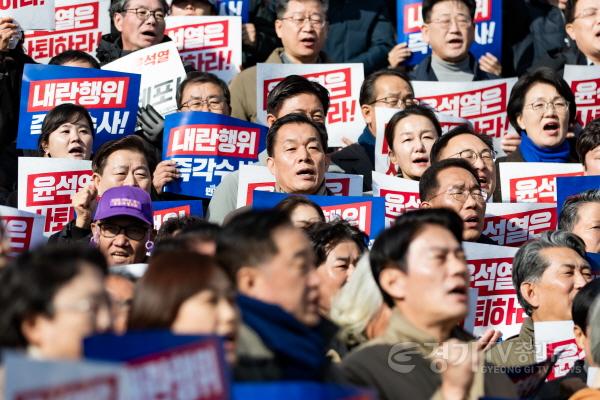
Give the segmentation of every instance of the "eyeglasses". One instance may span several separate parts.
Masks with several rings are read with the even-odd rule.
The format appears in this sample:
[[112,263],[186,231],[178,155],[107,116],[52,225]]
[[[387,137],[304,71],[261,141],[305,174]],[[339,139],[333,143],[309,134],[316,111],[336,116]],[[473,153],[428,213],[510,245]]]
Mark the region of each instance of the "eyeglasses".
[[493,150],[486,149],[478,153],[471,149],[466,149],[449,157],[457,158],[455,157],[461,158],[466,160],[471,164],[475,163],[477,159],[481,159],[485,163],[493,163],[495,158],[496,152]]
[[574,17],[573,19],[589,19],[598,15],[598,8],[587,8],[575,16]]
[[485,203],[487,199],[488,195],[486,191],[482,190],[476,190],[470,191],[466,190],[462,191],[454,190],[450,190],[448,191],[439,193],[430,198],[430,199],[446,194],[453,198],[456,201],[460,203],[465,203],[470,195],[476,202],[481,203]]
[[292,22],[295,26],[299,28],[303,26],[307,20],[311,26],[315,28],[322,28],[325,24],[326,20],[322,15],[318,14],[312,14],[307,17],[301,14],[294,14],[293,16],[280,18],[280,20],[288,20]]
[[115,224],[107,223],[103,223],[99,225],[100,227],[100,232],[103,237],[108,238],[114,238],[122,232],[124,232],[125,236],[132,240],[142,240],[146,235],[149,228],[138,225],[134,225],[122,226]]
[[120,12],[134,12],[139,20],[145,21],[152,15],[157,22],[162,22],[165,18],[165,12],[162,10],[158,10],[152,11],[145,8],[131,8],[129,9],[124,9]]
[[563,112],[567,110],[570,103],[564,99],[558,99],[549,102],[542,100],[538,100],[534,102],[528,104],[525,106],[530,108],[536,112],[543,112],[547,110],[551,105],[553,109],[559,112]]
[[459,15],[454,18],[446,17],[439,18],[430,21],[429,24],[437,24],[441,28],[445,30],[449,29],[453,20],[454,20],[459,28],[466,28],[471,27],[473,23],[471,18],[464,16]]
[[190,100],[182,104],[179,110],[182,110],[183,108],[187,108],[191,110],[200,110],[205,105],[211,111],[222,111],[224,108],[224,104],[225,102],[223,98],[215,97],[210,97],[206,99],[198,98]]
[[383,103],[392,108],[406,107],[414,105],[418,105],[420,103],[418,99],[412,97],[408,97],[403,99],[399,97],[393,96],[389,96],[382,98],[378,99],[368,104],[372,105],[376,103]]

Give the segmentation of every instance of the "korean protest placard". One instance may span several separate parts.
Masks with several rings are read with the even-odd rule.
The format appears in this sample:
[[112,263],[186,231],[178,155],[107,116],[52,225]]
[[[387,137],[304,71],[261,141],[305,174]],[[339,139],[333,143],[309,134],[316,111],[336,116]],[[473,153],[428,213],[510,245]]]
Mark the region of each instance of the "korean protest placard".
[[26,157],[19,157],[18,164],[18,209],[40,214],[45,217],[44,236],[49,236],[61,230],[74,216],[74,210],[71,204],[71,198],[76,192],[92,183],[91,161],[54,158]]
[[540,236],[542,232],[550,230],[555,230],[557,226],[557,215],[554,203],[488,203],[486,206],[486,213],[484,219],[484,226],[482,234],[500,245],[514,247],[519,247],[529,240]]
[[37,149],[43,121],[47,113],[59,104],[72,103],[84,106],[89,112],[95,125],[94,150],[107,141],[117,139],[134,132],[138,107],[137,102],[140,86],[140,75],[94,69],[53,65],[42,65],[26,64],[23,75],[17,144],[17,148],[33,150]]
[[[256,165],[245,165],[240,167],[238,191],[237,204],[237,208],[253,204],[253,194],[255,190],[269,191],[271,192],[275,191],[275,179],[266,166]],[[362,195],[362,183],[363,179],[362,175],[330,173],[325,173],[325,184],[327,188],[333,195],[340,196],[358,196]]]
[[581,126],[585,126],[594,119],[600,116],[600,66],[578,65],[565,65],[563,76],[564,80],[568,83],[574,95],[576,104],[576,120]]
[[244,24],[249,22],[249,6],[250,8],[249,0],[213,0],[212,3],[214,4],[219,16],[236,16],[241,17],[241,20]]
[[240,166],[257,162],[259,153],[265,149],[265,144],[267,128],[261,125],[248,122],[224,115],[206,112],[189,111],[168,115],[165,121],[163,140],[163,160],[170,159],[176,161],[181,178],[167,185],[165,191],[197,197],[210,198],[215,188],[220,182],[223,175],[240,168]]
[[559,215],[565,202],[568,197],[582,193],[589,190],[600,190],[600,176],[596,175],[591,175],[589,176],[575,176],[557,177],[556,180],[557,204],[557,214]]
[[510,247],[482,244],[467,242],[463,242],[464,249],[470,274],[470,287],[477,290],[477,299],[471,302],[468,315],[465,321],[465,328],[470,331],[476,336],[480,336],[490,329],[500,330],[506,339],[518,333],[526,316],[525,312],[518,302],[516,294],[512,281],[512,267],[513,259],[518,249]]
[[373,191],[373,196],[384,198],[385,204],[385,226],[388,227],[394,222],[397,217],[406,212],[420,207],[419,182],[415,181],[388,175],[373,171],[372,173]]
[[583,350],[579,349],[575,340],[573,328],[574,324],[572,320],[566,321],[558,321],[534,322],[534,326],[536,357],[536,361],[542,361],[561,353],[547,379],[549,381],[565,376],[571,369],[576,361],[584,358],[585,354]]
[[[488,52],[500,59],[502,54],[502,0],[477,0],[475,16],[475,39],[470,49],[476,59]],[[406,61],[406,65],[416,65],[426,57],[430,52],[429,46],[423,39],[421,28],[423,24],[421,0],[397,0],[397,43],[406,43],[413,55]]]
[[268,64],[258,63],[257,68],[257,99],[256,108],[258,121],[266,124],[266,117],[267,97],[270,91],[287,76],[295,74],[317,82],[329,90],[330,98],[330,106],[328,111],[326,125],[329,138],[327,143],[331,147],[343,146],[343,137],[355,142],[365,126],[358,101],[360,89],[364,78],[363,64]]
[[107,11],[110,5],[110,0],[55,0],[54,16],[55,20],[55,30],[25,32],[24,48],[27,54],[37,62],[47,64],[51,58],[67,50],[79,50],[94,56],[103,34],[110,33],[110,16]]
[[174,201],[153,201],[152,204],[153,213],[154,229],[158,231],[164,222],[173,218],[180,218],[188,216],[194,216],[203,217],[203,210],[201,200],[176,200]]
[[169,41],[138,50],[103,66],[103,70],[137,73],[141,73],[141,80],[139,102],[140,106],[152,105],[158,112],[164,116],[176,111],[176,92],[179,85],[187,76],[175,42]]
[[9,240],[10,256],[15,257],[17,255],[46,242],[46,239],[43,234],[45,220],[44,216],[38,214],[20,210],[12,207],[0,206],[0,218],[4,231],[4,236]]
[[3,17],[10,17],[17,21],[23,30],[54,29],[54,0],[0,0],[0,15]]
[[502,197],[502,202],[523,202],[556,203],[556,178],[561,177],[578,176],[583,175],[583,168],[581,164],[570,163],[518,162],[504,162],[499,164],[500,181]]
[[165,34],[169,36],[176,44],[184,64],[192,66],[195,70],[213,73],[226,82],[230,82],[232,78],[240,72],[240,67],[242,62],[241,27],[240,17],[202,16],[168,16],[166,20]]

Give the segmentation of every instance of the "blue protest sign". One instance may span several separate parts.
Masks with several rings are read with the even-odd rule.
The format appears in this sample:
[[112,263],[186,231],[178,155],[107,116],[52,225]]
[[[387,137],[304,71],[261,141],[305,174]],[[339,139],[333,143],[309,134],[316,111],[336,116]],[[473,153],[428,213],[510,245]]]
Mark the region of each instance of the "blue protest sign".
[[42,123],[48,111],[63,103],[75,103],[84,106],[89,112],[95,124],[94,150],[107,141],[120,138],[134,132],[137,118],[138,103],[141,75],[88,68],[69,67],[56,65],[26,64],[24,68],[21,95],[17,148],[33,150],[37,149]]
[[[488,51],[500,60],[502,47],[501,41],[502,35],[502,0],[483,0],[477,2],[477,8],[475,16],[475,40],[470,49],[476,60]],[[422,4],[422,0],[397,0],[397,38],[398,43],[406,43],[412,52],[412,56],[404,63],[410,67],[422,61],[430,52],[428,44],[423,41],[421,26],[423,22],[421,14]]]
[[[305,197],[319,205],[322,209],[325,215],[327,221],[333,220],[339,218],[346,220],[367,234],[371,240],[374,240],[379,233],[384,229],[385,219],[385,200],[381,197],[357,196],[331,196],[305,195]],[[255,190],[253,194],[253,208],[272,208],[291,194],[279,193]]]
[[292,400],[316,399],[339,400],[372,400],[376,398],[374,393],[370,391],[353,387],[333,384],[326,384],[314,382],[273,382],[269,383],[237,383],[232,386],[232,400],[277,400],[281,399]]
[[600,176],[576,176],[574,177],[557,177],[556,180],[557,204],[557,215],[560,215],[565,200],[570,196],[594,189],[600,189]]
[[217,9],[218,15],[225,16],[238,16],[242,17],[242,23],[249,23],[249,0],[216,0],[216,4],[215,6]]
[[201,200],[178,200],[176,201],[152,201],[153,212],[154,227],[157,231],[165,221],[168,219],[194,215],[193,216],[203,217],[203,209]]
[[267,127],[248,122],[224,115],[204,112],[191,111],[171,114],[166,117],[163,138],[163,160],[170,159],[177,162],[181,178],[167,185],[164,191],[204,198],[210,198],[215,188],[220,182],[223,175],[238,169],[242,165],[254,163],[258,160],[259,153],[265,149]]
[[593,276],[597,278],[600,277],[600,253],[588,253],[590,252],[586,253],[586,258],[587,260],[590,264],[592,271]]

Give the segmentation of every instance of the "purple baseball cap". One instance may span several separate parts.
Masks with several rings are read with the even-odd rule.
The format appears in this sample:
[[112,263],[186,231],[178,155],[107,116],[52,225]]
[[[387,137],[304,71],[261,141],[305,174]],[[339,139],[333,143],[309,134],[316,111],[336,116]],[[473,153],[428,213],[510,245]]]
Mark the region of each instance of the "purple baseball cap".
[[146,191],[138,187],[130,186],[118,186],[106,190],[100,199],[95,214],[94,220],[101,220],[113,217],[122,216],[129,216],[140,220],[150,225],[153,225],[153,217],[152,204],[150,196]]

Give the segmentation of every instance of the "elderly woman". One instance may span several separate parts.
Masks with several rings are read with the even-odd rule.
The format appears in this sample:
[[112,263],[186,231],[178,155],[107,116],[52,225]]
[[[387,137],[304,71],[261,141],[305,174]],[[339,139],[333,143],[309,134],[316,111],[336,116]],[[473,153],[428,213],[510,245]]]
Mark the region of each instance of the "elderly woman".
[[397,176],[418,181],[423,173],[430,166],[430,152],[434,143],[442,134],[441,126],[434,113],[431,109],[423,105],[410,105],[393,116],[388,123],[385,130],[385,137],[389,147],[389,161],[394,165],[397,172]]
[[171,251],[152,257],[146,272],[137,285],[128,321],[128,330],[151,329],[169,329],[177,334],[198,335],[220,335],[223,339],[225,357],[230,364],[235,362],[235,350],[240,319],[235,300],[235,291],[232,277],[212,257],[186,251]]
[[53,108],[46,116],[42,124],[41,134],[38,140],[38,152],[45,157],[78,159],[81,160],[90,160],[92,151],[94,135],[94,125],[91,116],[84,106],[69,103],[65,103]]

